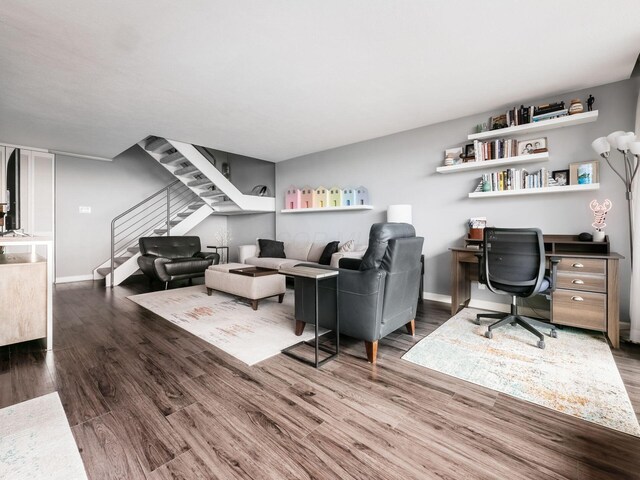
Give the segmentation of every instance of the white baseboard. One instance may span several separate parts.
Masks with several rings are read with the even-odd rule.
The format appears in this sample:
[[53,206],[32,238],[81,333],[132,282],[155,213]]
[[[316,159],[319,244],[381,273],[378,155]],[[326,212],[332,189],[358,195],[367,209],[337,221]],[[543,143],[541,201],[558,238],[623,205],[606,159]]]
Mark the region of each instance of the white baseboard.
[[[483,310],[487,310],[506,313],[510,312],[510,304],[490,301],[485,300],[471,299],[469,303],[469,307]],[[451,305],[451,295],[445,295],[429,292],[423,292],[423,299]],[[533,317],[538,318],[540,314],[532,309],[527,307],[519,306],[519,311],[521,314]]]
[[94,280],[93,274],[89,274],[85,275],[68,276],[62,277],[56,277],[55,282],[57,284],[77,282],[90,280]]

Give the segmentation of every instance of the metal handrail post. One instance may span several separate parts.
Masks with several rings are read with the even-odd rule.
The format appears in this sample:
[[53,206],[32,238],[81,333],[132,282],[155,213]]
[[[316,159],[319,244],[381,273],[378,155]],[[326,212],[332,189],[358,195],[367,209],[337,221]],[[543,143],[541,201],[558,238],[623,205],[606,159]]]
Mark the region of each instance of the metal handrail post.
[[110,287],[113,288],[114,286],[114,281],[115,259],[115,218],[111,223],[111,253],[110,276]]
[[170,187],[167,187],[166,192],[167,212],[166,220],[167,232],[167,236],[171,235],[170,234],[170,214],[171,210],[170,195]]

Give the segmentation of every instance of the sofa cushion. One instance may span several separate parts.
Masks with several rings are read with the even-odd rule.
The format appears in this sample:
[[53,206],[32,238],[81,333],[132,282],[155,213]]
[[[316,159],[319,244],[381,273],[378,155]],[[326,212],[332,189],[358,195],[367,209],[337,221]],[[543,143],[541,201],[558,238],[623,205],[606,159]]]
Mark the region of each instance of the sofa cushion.
[[190,258],[177,258],[166,264],[164,266],[168,275],[173,276],[193,274],[205,271],[211,264],[213,260],[194,257]]
[[305,262],[308,258],[309,252],[312,246],[311,242],[286,242],[284,246],[286,257],[292,259],[297,259]]
[[314,242],[311,246],[307,256],[306,260],[310,262],[318,263],[319,260],[327,244],[323,242]]
[[339,246],[338,251],[342,252],[346,252],[353,251],[355,242],[353,241],[355,240],[350,240],[345,242]]
[[263,239],[259,239],[259,244],[260,248],[259,257],[262,258],[286,258],[285,253],[284,247],[284,243],[279,241]]
[[166,237],[143,237],[139,239],[140,252],[142,255],[149,254],[172,259],[184,257],[190,257],[200,252],[201,247],[200,238],[196,236],[168,236]]
[[319,264],[324,265],[329,265],[331,262],[331,258],[333,254],[337,252],[339,243],[338,241],[334,241],[329,243],[325,246],[324,250],[318,261]]
[[246,259],[245,260],[245,264],[252,265],[267,268],[278,269],[281,267],[291,267],[303,262],[297,259],[277,258],[269,258],[251,257]]

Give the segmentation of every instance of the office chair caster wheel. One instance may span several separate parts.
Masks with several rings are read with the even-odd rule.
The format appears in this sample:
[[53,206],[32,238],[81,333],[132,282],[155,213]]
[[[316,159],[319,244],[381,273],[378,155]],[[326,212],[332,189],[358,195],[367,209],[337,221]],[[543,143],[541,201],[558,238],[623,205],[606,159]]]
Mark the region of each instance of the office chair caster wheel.
[[538,348],[543,349],[545,348],[545,342],[542,340],[538,341],[537,344]]
[[481,322],[479,318],[476,318],[474,322],[475,324],[479,326],[480,324],[481,326]]
[[489,330],[485,332],[484,336],[489,339],[492,339],[493,333],[492,335],[492,331]]
[[553,338],[557,338],[558,336],[557,330],[553,329],[555,330],[551,330],[550,335]]

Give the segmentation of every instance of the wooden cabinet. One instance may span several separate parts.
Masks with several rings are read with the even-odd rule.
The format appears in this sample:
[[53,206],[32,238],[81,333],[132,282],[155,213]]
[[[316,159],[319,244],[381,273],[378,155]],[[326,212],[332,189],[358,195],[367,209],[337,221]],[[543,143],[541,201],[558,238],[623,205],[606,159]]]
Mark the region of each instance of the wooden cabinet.
[[552,296],[551,317],[553,323],[558,324],[606,332],[608,315],[607,300],[607,267],[608,261],[604,258],[580,257],[563,257],[558,265],[556,289]]
[[47,264],[45,259],[34,254],[1,254],[0,259],[0,346],[41,338],[47,337]]

